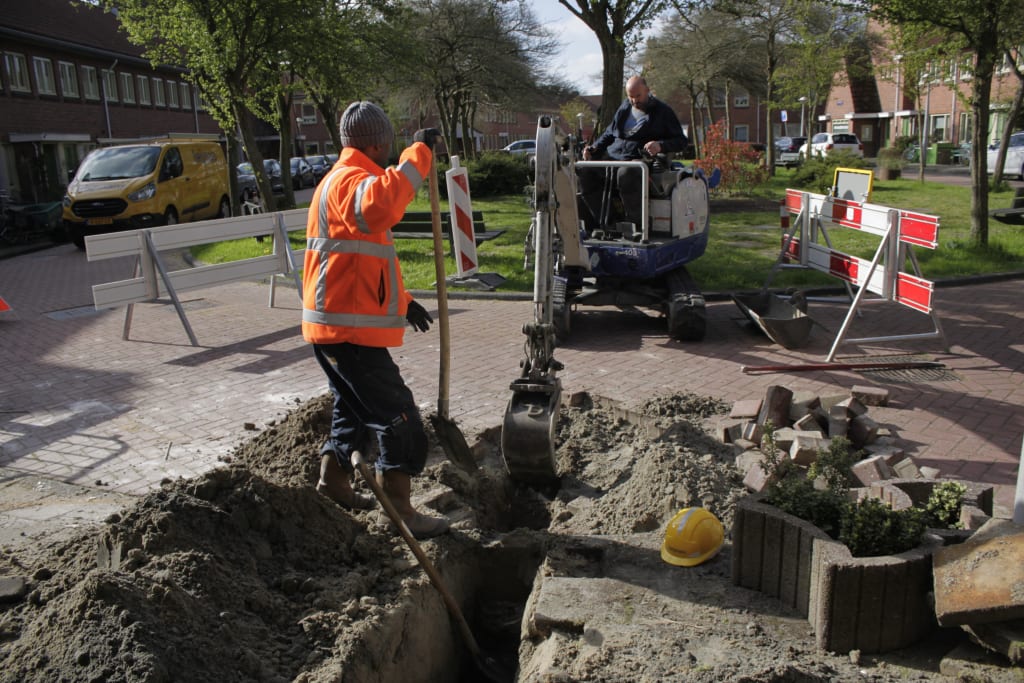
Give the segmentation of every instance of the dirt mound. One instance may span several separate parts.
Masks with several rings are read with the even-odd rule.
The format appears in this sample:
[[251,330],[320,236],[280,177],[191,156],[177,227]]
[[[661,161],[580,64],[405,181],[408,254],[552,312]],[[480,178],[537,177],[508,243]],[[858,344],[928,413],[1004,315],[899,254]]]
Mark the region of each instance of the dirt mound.
[[[318,447],[329,426],[330,400],[325,396],[297,407],[288,417],[234,451],[227,466],[196,479],[171,482],[89,532],[44,548],[6,548],[0,555],[0,575],[10,601],[0,606],[0,682],[102,681],[261,681],[304,681],[436,680],[452,648],[437,647],[439,633],[458,643],[448,626],[423,629],[424,619],[447,625],[444,609],[408,550],[377,511],[349,514],[314,492]],[[474,446],[483,467],[472,475],[453,467],[434,443],[424,476],[415,479],[414,500],[450,514],[454,533],[424,545],[464,593],[491,577],[534,569],[544,556],[558,558],[560,545],[578,546],[581,538],[643,533],[656,548],[663,525],[680,506],[704,505],[729,527],[741,487],[731,451],[708,436],[704,423],[726,407],[710,398],[679,395],[654,399],[635,409],[581,396],[561,412],[558,424],[558,457],[563,486],[552,496],[513,485],[503,472],[494,428]],[[707,662],[708,681],[718,672],[734,680],[828,680],[821,671],[838,673],[834,658],[813,655],[805,621],[781,620],[805,637],[787,650],[759,630],[740,608],[749,594],[729,586],[727,558],[690,573],[691,580],[712,579],[723,606],[703,603],[701,632],[711,629],[701,651],[723,650]],[[592,660],[569,680],[630,681],[633,661]],[[505,603],[476,610],[517,637],[524,607]],[[517,567],[502,559],[480,560],[487,548],[518,546],[538,560]],[[762,656],[789,658],[772,665],[767,679]],[[643,632],[629,632],[639,652],[644,651]],[[661,657],[664,661],[670,678],[673,657]]]

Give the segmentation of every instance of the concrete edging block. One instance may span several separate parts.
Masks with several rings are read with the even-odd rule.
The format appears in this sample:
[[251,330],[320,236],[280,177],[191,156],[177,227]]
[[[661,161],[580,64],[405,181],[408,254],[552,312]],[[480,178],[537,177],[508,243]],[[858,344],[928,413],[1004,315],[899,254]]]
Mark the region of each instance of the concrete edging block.
[[885,652],[909,646],[929,634],[936,626],[935,616],[927,598],[932,586],[931,557],[935,545],[925,545],[898,555],[876,557],[854,558],[846,547],[813,525],[764,502],[765,494],[756,494],[740,499],[734,516],[732,566],[732,583],[775,597],[807,618],[814,628],[818,648],[841,653],[857,649],[867,653]]

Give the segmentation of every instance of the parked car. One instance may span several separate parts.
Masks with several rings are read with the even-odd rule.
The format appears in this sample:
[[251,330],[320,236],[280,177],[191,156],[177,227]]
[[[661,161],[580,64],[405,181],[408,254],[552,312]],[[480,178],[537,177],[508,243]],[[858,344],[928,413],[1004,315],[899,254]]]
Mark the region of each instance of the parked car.
[[847,151],[861,158],[864,156],[863,145],[855,134],[849,133],[816,133],[810,141],[800,146],[799,155],[804,158],[808,158],[809,154],[818,157],[824,157],[838,151]]
[[[282,169],[279,162],[275,159],[263,159],[264,171],[270,183],[273,194],[284,194]],[[251,185],[255,192],[250,198],[259,194],[254,172],[254,168],[250,162],[243,162],[237,165],[237,171],[239,179],[240,193],[245,186]]]
[[525,154],[534,155],[536,152],[536,141],[533,139],[526,139],[513,142],[501,149],[500,151],[511,154]]
[[788,168],[799,164],[802,158],[800,154],[800,149],[808,139],[804,136],[796,136],[794,137],[782,137],[775,140],[774,144],[775,156],[774,163]]
[[[1024,181],[1024,130],[1011,134],[1003,166],[1003,175],[1008,176],[1016,176]],[[987,168],[990,173],[994,172],[997,159],[999,144],[995,143],[987,149]]]
[[312,167],[303,157],[291,157],[290,164],[293,190],[300,190],[306,187],[312,187],[316,185],[316,181]]
[[305,158],[312,168],[314,177],[315,184],[318,184],[323,177],[331,167],[325,155],[310,155]]
[[324,155],[328,163],[328,171],[336,163],[339,157],[338,154],[332,153]]

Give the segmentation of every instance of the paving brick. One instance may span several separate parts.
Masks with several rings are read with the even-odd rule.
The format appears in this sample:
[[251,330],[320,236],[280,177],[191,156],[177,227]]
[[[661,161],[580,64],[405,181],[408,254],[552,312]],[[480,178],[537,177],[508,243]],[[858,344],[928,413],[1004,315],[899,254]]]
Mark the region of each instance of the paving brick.
[[897,461],[891,465],[893,471],[897,477],[904,479],[913,479],[922,478],[921,472],[914,460],[908,456]]
[[812,433],[806,432],[795,432],[794,438],[789,451],[790,458],[796,463],[800,465],[808,466],[816,461],[820,450],[827,450],[829,446],[830,440],[816,436]]
[[848,435],[851,442],[855,447],[859,448],[874,441],[876,439],[878,424],[870,417],[866,413],[850,419]]
[[869,486],[883,480],[890,479],[893,477],[893,472],[883,456],[873,456],[855,463],[851,468],[851,472],[856,480],[864,486]]
[[733,403],[729,416],[731,418],[735,418],[744,420],[749,419],[755,419],[759,414],[761,407],[762,399],[744,399]]

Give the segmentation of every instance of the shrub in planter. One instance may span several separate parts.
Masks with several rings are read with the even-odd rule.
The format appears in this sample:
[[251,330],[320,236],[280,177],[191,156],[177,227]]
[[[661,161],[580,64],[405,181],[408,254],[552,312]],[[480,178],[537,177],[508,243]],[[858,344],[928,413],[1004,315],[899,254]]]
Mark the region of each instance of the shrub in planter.
[[858,490],[860,501],[851,498],[849,467],[856,458],[845,439],[833,439],[828,452],[821,452],[814,467],[806,471],[775,450],[768,432],[765,469],[774,482],[764,492],[741,500],[734,515],[732,567],[732,582],[776,597],[806,617],[815,629],[818,647],[832,651],[884,652],[913,644],[935,629],[935,616],[927,597],[932,587],[931,554],[943,541],[924,532],[929,515],[951,519],[954,498],[946,487],[929,499],[934,512],[930,513],[902,489],[884,485]]

